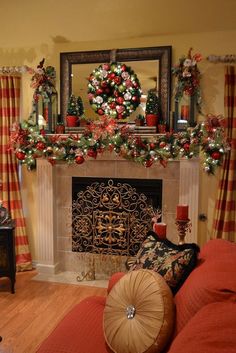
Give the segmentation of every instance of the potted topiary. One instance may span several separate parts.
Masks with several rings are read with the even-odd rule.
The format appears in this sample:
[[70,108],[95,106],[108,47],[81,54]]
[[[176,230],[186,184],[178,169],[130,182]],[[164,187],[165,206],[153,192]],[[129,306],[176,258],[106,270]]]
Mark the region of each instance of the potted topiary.
[[69,127],[73,127],[78,126],[79,119],[78,116],[78,106],[77,99],[74,94],[70,94],[72,95],[69,98],[69,99],[67,107],[67,114],[66,118],[67,126]]
[[147,99],[145,113],[146,111],[146,122],[147,126],[157,126],[160,109],[160,104],[159,99],[155,92],[153,90],[149,90],[148,93]]

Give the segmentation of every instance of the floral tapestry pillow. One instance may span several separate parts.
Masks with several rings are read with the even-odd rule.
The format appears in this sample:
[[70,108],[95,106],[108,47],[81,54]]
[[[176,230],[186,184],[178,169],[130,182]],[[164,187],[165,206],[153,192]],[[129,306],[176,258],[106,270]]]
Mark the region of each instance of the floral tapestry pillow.
[[177,245],[166,239],[160,240],[154,232],[150,231],[147,237],[142,244],[134,262],[130,267],[130,271],[143,268],[153,270],[160,274],[165,280],[174,294],[177,292],[195,266],[197,261],[197,255],[199,251],[199,247],[195,244],[189,244]]

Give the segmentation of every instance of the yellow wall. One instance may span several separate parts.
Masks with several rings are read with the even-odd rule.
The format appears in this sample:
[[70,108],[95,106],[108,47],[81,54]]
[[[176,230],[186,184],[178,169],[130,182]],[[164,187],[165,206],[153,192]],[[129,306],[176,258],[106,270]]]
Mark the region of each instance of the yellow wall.
[[[57,87],[59,92],[59,52],[91,50],[137,47],[172,45],[173,55],[172,64],[176,63],[181,55],[186,54],[191,46],[194,52],[200,52],[204,58],[211,54],[222,55],[236,53],[236,31],[225,31],[223,32],[213,32],[189,34],[157,36],[153,37],[128,38],[125,40],[107,41],[85,42],[42,44],[40,46],[28,48],[19,48],[19,43],[16,43],[16,49],[0,49],[0,66],[23,65],[27,65],[31,67],[36,67],[40,60],[44,57],[47,65],[55,66],[58,74]],[[223,114],[224,68],[224,64],[214,64],[204,60],[198,65],[202,74],[202,79],[201,83],[204,103],[203,108],[204,113]],[[29,172],[23,167],[22,174],[22,190],[28,233],[32,254],[34,259],[36,235],[35,227],[37,216],[37,199],[35,183],[35,172]],[[205,213],[208,217],[208,221],[204,223],[199,223],[200,230],[199,235],[199,243],[202,244],[210,237],[212,225],[212,220],[215,200],[217,189],[217,176],[209,176],[201,172],[200,199],[199,213]],[[32,93],[30,86],[30,76],[27,74],[23,74],[23,100],[22,119],[28,118],[31,109]],[[199,120],[204,118],[199,117]]]

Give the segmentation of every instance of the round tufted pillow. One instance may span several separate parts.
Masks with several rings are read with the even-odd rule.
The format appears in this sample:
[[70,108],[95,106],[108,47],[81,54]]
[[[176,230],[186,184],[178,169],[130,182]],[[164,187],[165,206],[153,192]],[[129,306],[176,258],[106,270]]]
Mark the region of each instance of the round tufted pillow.
[[174,320],[174,306],[172,293],[162,276],[151,270],[140,269],[128,273],[117,282],[107,297],[104,311],[103,322],[104,333],[107,344],[115,353],[156,353],[161,352],[164,347],[168,342],[172,331]]

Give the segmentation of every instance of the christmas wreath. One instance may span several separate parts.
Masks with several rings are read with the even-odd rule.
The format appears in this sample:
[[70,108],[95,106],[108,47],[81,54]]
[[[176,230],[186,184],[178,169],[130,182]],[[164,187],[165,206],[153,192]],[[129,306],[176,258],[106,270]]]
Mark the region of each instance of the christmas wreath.
[[128,117],[137,108],[140,103],[141,92],[140,83],[134,71],[128,66],[121,63],[113,62],[109,63],[101,64],[98,68],[94,69],[88,79],[88,98],[93,110],[100,115],[106,115],[116,119],[123,119]]

